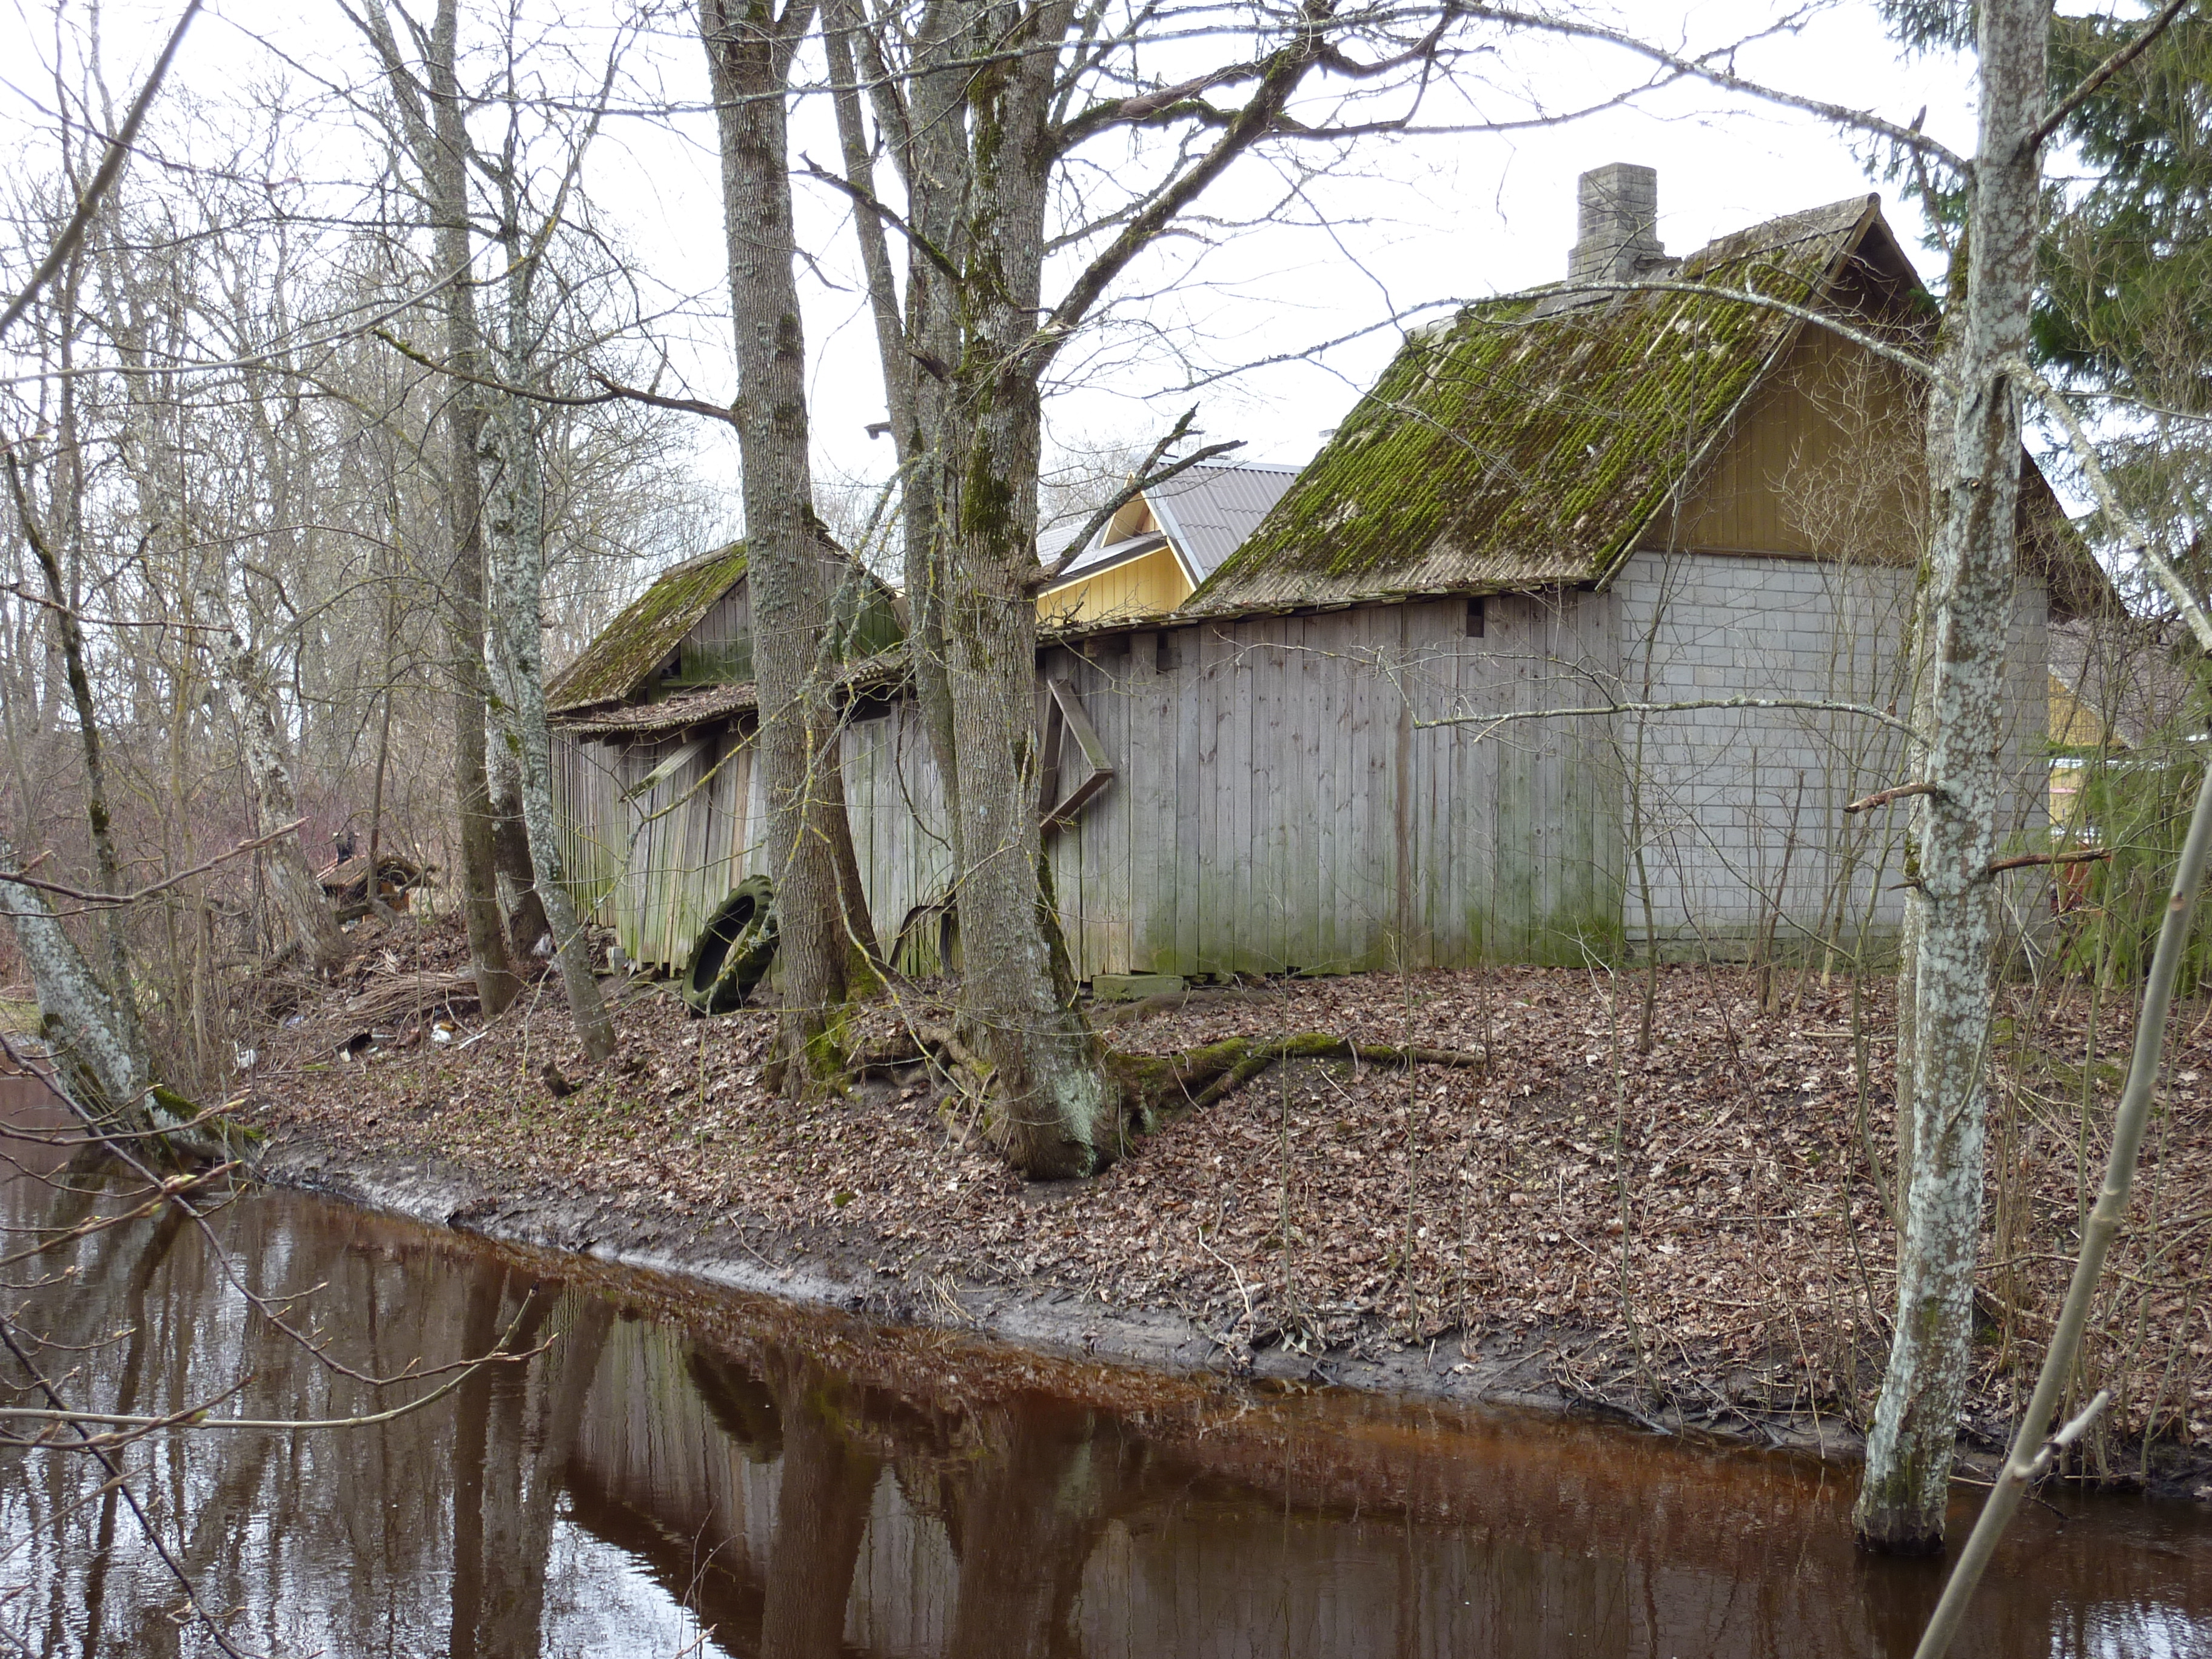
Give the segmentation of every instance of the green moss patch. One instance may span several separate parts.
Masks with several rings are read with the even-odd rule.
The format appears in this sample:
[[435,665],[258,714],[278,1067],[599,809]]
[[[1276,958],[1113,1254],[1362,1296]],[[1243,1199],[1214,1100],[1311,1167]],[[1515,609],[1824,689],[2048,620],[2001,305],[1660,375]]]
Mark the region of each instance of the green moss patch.
[[[1786,313],[1717,296],[1648,291],[1560,303],[1539,293],[1464,307],[1449,325],[1417,333],[1250,538],[1194,594],[1187,609],[1215,612],[1287,604],[1337,603],[1423,592],[1503,590],[1601,579],[1686,477],[1801,325]],[[1869,197],[1764,224],[1715,243],[1686,260],[1680,276],[1805,306],[1820,301],[1879,212]]]
[[740,542],[673,567],[604,629],[586,650],[548,684],[548,710],[554,713],[631,697],[707,612],[747,571],[745,544]]

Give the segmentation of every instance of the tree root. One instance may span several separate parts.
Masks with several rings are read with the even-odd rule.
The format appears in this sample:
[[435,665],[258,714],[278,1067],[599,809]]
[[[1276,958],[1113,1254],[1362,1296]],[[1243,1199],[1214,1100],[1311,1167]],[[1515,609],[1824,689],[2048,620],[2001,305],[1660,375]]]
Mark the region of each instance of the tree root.
[[[1101,1062],[1121,1098],[1123,1143],[1106,1161],[1127,1151],[1127,1139],[1151,1134],[1187,1114],[1212,1106],[1283,1060],[1343,1061],[1397,1068],[1425,1064],[1467,1069],[1488,1063],[1485,1051],[1350,1042],[1322,1031],[1273,1037],[1235,1037],[1164,1055],[1141,1054],[1102,1045]],[[991,1067],[969,1049],[949,1026],[917,1022],[892,1042],[872,1045],[853,1057],[852,1070],[856,1076],[885,1073],[929,1063],[961,1092],[978,1100],[988,1091]]]
[[1486,1064],[1484,1051],[1352,1042],[1322,1031],[1270,1038],[1237,1037],[1163,1056],[1136,1055],[1109,1048],[1104,1055],[1108,1072],[1121,1086],[1134,1132],[1149,1134],[1187,1113],[1209,1107],[1279,1062],[1290,1060],[1339,1060],[1397,1067],[1428,1064],[1464,1068]]

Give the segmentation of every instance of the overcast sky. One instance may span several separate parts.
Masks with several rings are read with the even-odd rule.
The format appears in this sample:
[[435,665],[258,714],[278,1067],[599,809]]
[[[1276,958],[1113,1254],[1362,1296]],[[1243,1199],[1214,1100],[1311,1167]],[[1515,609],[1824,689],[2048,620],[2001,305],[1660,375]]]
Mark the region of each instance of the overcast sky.
[[[1579,172],[1615,160],[1639,161],[1658,169],[1662,239],[1676,253],[1753,222],[1878,188],[1850,137],[1814,118],[1695,84],[1567,125],[1502,135],[1455,135],[1373,146],[1304,194],[1304,216],[1328,226],[1252,223],[1206,249],[1179,244],[1143,273],[1073,361],[1048,410],[1056,441],[1148,441],[1194,400],[1210,439],[1243,438],[1254,459],[1304,460],[1395,349],[1394,316],[1564,276]],[[726,399],[732,388],[724,297],[720,192],[710,115],[617,118],[594,152],[590,188],[650,276],[671,359],[699,394]],[[1924,106],[1929,131],[1962,152],[1972,146],[1970,64],[1951,57],[1905,57],[1887,40],[1872,3],[1838,0],[1793,31],[1751,45],[1736,61],[1741,74],[1907,122]],[[221,103],[247,85],[283,77],[325,131],[332,164],[356,143],[329,86],[363,78],[367,62],[336,8],[212,0],[172,80],[179,96]],[[801,272],[814,376],[817,445],[826,477],[871,477],[888,471],[889,444],[864,435],[883,410],[874,354],[839,201],[801,182],[801,238],[815,257]],[[1638,82],[1647,71],[1620,52],[1534,39],[1508,49],[1465,107],[1485,116],[1573,108]],[[1698,5],[1623,7],[1618,22],[1698,50],[1758,32],[1786,9],[1756,0],[1709,0]],[[634,94],[696,109],[706,94],[703,57],[680,15],[637,45],[628,66]],[[0,112],[27,149],[46,120],[35,66],[52,25],[16,0]],[[103,28],[112,82],[134,84],[176,7],[112,0]],[[1287,178],[1279,162],[1249,160],[1209,206],[1225,217],[1247,217],[1284,196]],[[556,27],[587,59],[604,51],[611,14],[568,8]],[[832,161],[836,136],[819,105],[799,114],[793,146]],[[1883,195],[1902,241],[1929,269],[1917,217],[1891,187]],[[727,437],[710,430],[700,436],[702,468],[715,475],[729,466]],[[1323,351],[1313,348],[1363,329],[1366,337]],[[1238,364],[1291,358],[1217,379]]]

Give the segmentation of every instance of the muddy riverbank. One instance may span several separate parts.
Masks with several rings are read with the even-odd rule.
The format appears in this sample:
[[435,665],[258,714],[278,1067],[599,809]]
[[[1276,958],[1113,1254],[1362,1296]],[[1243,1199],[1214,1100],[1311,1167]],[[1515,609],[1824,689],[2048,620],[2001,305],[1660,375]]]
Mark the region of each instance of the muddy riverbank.
[[[1114,1017],[1113,1042],[1153,1053],[1231,1036],[1327,1030],[1357,1040],[1485,1049],[1486,1070],[1288,1066],[1152,1138],[1096,1180],[1024,1186],[981,1143],[967,1105],[917,1069],[804,1109],[764,1097],[757,1083],[767,1016],[690,1021],[663,988],[632,981],[619,1001],[623,1055],[593,1072],[571,1048],[555,989],[485,1030],[441,1004],[392,1018],[391,981],[447,968],[388,949],[382,975],[302,1010],[253,1075],[249,1112],[270,1131],[268,1178],[496,1238],[594,1255],[900,1322],[970,1329],[1054,1352],[1456,1400],[1539,1404],[1686,1431],[1854,1455],[1886,1346],[1893,1247],[1875,1170],[1888,1156],[1887,1006],[1881,988],[1810,977],[1765,989],[1741,973],[1682,969],[1661,975],[1649,1049],[1637,1052],[1642,981],[1527,969],[1249,987]],[[2212,1056],[2197,1010],[2180,1027],[2171,1091],[2091,1361],[2121,1406],[2082,1474],[2212,1498],[2212,1349],[2199,1296],[2205,1258],[2192,1231],[2212,1209],[2212,1152],[2197,1067]],[[1977,1458],[2001,1446],[2064,1277],[2082,1150],[2100,1159],[2097,1130],[2118,1076],[2085,1054],[2080,1011],[2049,997],[2014,1009],[1994,1131],[1983,1341],[1964,1443]],[[346,1005],[368,996],[386,1017],[357,1030]],[[2108,1018],[2100,1052],[2124,1052]]]

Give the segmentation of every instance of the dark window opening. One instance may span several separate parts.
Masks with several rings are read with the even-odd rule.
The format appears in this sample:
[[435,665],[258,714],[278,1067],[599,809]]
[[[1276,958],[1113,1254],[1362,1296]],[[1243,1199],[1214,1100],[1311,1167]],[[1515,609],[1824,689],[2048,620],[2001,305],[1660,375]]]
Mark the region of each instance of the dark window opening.
[[1486,629],[1486,600],[1479,597],[1468,600],[1466,617],[1466,636],[1471,638],[1485,637]]
[[1163,674],[1172,672],[1180,665],[1174,635],[1164,630],[1156,635],[1155,654],[1155,672]]

